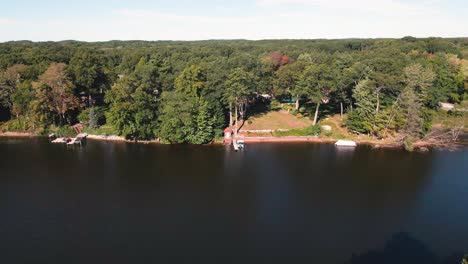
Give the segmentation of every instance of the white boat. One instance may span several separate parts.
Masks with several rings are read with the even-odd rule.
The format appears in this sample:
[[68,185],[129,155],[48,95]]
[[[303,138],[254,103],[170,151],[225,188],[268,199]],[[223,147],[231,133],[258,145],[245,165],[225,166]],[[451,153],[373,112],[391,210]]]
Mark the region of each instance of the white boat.
[[349,140],[340,140],[335,143],[335,146],[350,147],[356,147],[357,145],[357,143],[353,141]]
[[244,140],[233,140],[232,142],[234,150],[237,151],[238,151],[244,148]]
[[237,140],[237,144],[239,148],[240,149],[244,149],[245,145],[245,144],[244,140]]

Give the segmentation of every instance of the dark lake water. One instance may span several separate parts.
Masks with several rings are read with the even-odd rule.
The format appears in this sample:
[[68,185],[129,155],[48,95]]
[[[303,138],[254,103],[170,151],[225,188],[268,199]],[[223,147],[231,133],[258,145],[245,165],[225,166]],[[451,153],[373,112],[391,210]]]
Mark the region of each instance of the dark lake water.
[[82,148],[53,145],[41,139],[0,139],[0,263],[332,263],[459,263],[462,255],[468,253],[468,148],[454,152],[407,153],[399,150],[373,150],[366,147],[344,150],[325,144],[248,144],[245,151],[236,153],[225,147],[162,146],[90,141]]

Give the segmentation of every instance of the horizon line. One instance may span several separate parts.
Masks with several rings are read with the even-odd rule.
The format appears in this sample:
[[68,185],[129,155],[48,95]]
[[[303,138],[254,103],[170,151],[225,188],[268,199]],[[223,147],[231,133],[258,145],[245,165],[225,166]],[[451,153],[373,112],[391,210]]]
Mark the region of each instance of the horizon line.
[[32,40],[24,39],[14,40],[0,41],[0,44],[4,44],[18,42],[45,43],[75,42],[88,43],[94,43],[117,42],[193,42],[216,41],[249,41],[253,42],[266,41],[305,41],[320,40],[324,41],[347,40],[400,40],[406,38],[412,38],[421,40],[428,39],[468,39],[468,36],[443,37],[437,36],[418,37],[410,36],[405,36],[403,37],[355,37],[331,38],[276,38],[254,39],[235,38],[231,39],[218,38],[186,40],[170,39],[148,40],[150,39],[120,39],[98,40],[82,40],[74,39],[52,40]]

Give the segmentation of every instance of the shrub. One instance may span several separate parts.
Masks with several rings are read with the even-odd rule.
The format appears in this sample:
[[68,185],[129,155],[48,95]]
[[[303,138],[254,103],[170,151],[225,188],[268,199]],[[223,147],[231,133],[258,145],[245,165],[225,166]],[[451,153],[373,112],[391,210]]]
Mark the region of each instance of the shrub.
[[373,126],[372,122],[369,121],[367,117],[358,111],[356,110],[355,110],[348,113],[348,117],[345,121],[345,123],[349,130],[367,134],[371,132],[372,132],[372,128]]
[[56,136],[61,137],[71,137],[76,135],[76,133],[71,127],[67,126],[61,126],[59,127],[55,126],[51,126],[49,129],[49,133],[54,133]]
[[292,111],[296,112],[295,105],[291,104],[283,104],[283,105],[282,109],[288,111],[288,109],[291,113]]
[[89,119],[90,109],[92,108],[88,108],[81,111],[81,112],[78,116],[78,121],[86,125],[90,124],[89,123]]
[[405,137],[404,142],[404,147],[406,151],[412,152],[414,150],[413,141],[410,137]]
[[92,129],[96,129],[104,124],[105,124],[106,120],[105,115],[105,110],[107,110],[103,107],[98,107],[94,107],[88,108],[82,111],[78,116],[78,120],[87,126],[88,126]]
[[90,128],[95,129],[96,129],[104,124],[105,124],[106,120],[105,115],[105,110],[107,110],[103,107],[91,107],[89,113],[89,124]]
[[309,126],[306,130],[309,136],[310,135],[319,135],[321,133],[321,129],[320,125],[315,125],[313,126]]
[[31,127],[29,123],[25,118],[21,117],[17,119],[8,120],[10,121],[4,123],[1,128],[1,130],[17,132],[23,132],[28,131],[32,128]]
[[269,106],[270,108],[270,110],[277,110],[281,109],[281,103],[276,100],[273,100]]

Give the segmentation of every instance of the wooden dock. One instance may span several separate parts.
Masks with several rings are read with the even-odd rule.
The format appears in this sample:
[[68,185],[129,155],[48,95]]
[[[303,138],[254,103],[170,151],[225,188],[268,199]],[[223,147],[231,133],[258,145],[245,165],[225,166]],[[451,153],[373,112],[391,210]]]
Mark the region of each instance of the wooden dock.
[[77,137],[72,138],[68,137],[60,137],[55,139],[50,142],[52,143],[58,144],[73,145],[79,145],[81,146],[88,136],[88,134],[86,133],[81,133],[76,136]]

